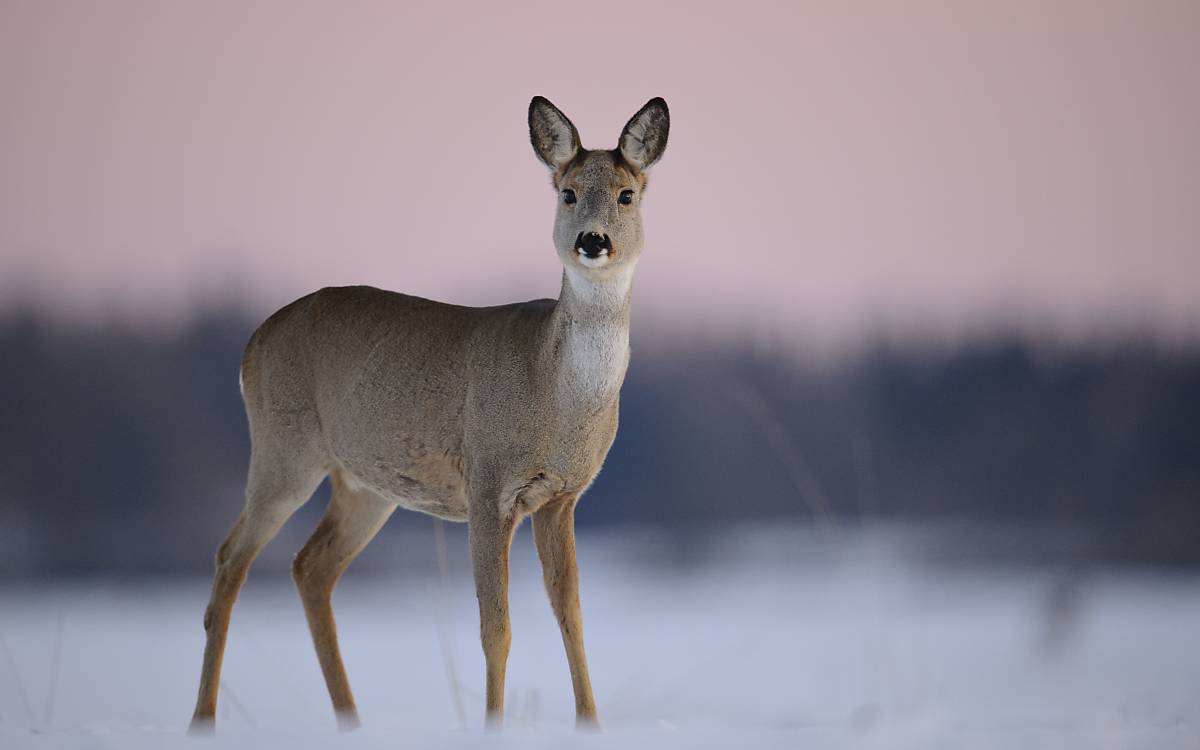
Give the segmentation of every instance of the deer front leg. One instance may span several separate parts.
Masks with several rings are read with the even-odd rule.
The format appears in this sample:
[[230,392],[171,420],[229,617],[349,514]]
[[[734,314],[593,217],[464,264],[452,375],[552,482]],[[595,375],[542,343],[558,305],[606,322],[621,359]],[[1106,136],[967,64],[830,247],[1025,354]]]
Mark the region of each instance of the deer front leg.
[[511,642],[511,633],[508,604],[509,555],[516,519],[511,513],[506,515],[498,509],[496,497],[478,498],[471,509],[469,520],[469,537],[480,617],[481,639],[486,662],[486,724],[496,728],[502,723],[506,664]]
[[589,678],[583,640],[583,626],[580,604],[573,521],[577,497],[567,497],[547,504],[533,514],[533,528],[536,546],[542,564],[545,586],[560,627],[571,675],[576,704],[577,727],[593,727],[598,725],[597,713]]

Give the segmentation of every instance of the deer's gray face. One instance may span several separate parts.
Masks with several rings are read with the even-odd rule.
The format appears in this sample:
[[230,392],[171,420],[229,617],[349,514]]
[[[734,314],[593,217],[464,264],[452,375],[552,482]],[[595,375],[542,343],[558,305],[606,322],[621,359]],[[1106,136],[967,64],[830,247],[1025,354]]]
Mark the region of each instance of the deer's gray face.
[[587,150],[581,148],[577,131],[569,119],[543,97],[535,97],[530,105],[529,118],[531,140],[538,156],[552,171],[558,204],[554,229],[555,246],[563,263],[603,275],[603,271],[633,265],[642,250],[643,240],[640,206],[646,183],[645,170],[658,160],[665,149],[669,127],[669,112],[662,98],[652,99],[631,119],[622,132],[616,150]]

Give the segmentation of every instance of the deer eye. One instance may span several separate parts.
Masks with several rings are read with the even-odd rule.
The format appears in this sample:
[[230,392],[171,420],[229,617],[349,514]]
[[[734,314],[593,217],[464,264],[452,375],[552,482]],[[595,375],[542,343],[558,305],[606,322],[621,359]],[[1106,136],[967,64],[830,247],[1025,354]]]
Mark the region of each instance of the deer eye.
[[632,203],[633,197],[634,194],[632,190],[624,190],[620,192],[618,198],[618,202],[623,205],[628,205]]
[[562,195],[564,203],[570,205],[576,203],[577,200],[576,195],[574,190],[568,188],[562,191]]

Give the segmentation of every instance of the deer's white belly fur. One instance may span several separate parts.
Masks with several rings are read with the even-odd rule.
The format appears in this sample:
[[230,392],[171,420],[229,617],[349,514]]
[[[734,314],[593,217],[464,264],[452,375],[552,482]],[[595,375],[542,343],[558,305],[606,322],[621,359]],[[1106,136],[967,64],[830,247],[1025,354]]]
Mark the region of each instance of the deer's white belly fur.
[[[368,458],[347,458],[341,462],[345,479],[352,488],[362,487],[370,490],[400,507],[433,515],[448,520],[467,521],[467,484],[461,470],[462,460],[457,456],[425,451],[418,446],[412,446],[403,459],[393,456],[375,456]],[[418,459],[412,456],[413,452],[426,454]]]

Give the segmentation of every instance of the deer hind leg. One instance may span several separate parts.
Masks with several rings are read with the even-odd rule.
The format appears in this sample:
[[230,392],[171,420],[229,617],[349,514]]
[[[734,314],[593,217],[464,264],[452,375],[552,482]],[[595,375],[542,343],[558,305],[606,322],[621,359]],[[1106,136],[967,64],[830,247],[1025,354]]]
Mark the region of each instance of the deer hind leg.
[[508,602],[509,554],[517,518],[497,510],[495,496],[472,498],[469,522],[469,537],[480,617],[481,638],[486,664],[486,722],[489,726],[498,727],[503,717],[505,675],[507,659],[511,643],[511,631]]
[[260,454],[252,455],[246,504],[229,535],[219,548],[216,557],[216,568],[211,598],[204,616],[206,639],[198,697],[190,729],[193,734],[211,731],[214,723],[221,668],[232,609],[251,564],[260,551],[276,534],[288,518],[309,499],[324,473],[323,469],[313,468],[298,472],[285,470],[282,461],[267,460]]
[[339,472],[334,471],[331,476],[333,491],[329,506],[313,534],[295,559],[293,566],[293,576],[300,593],[314,644],[340,728],[346,730],[360,726],[356,708],[340,653],[331,602],[332,593],[340,576],[377,533],[396,507],[371,491],[349,487]]
[[542,565],[544,582],[554,612],[559,624],[568,661],[576,703],[577,727],[597,726],[597,715],[588,672],[583,640],[583,625],[580,605],[573,522],[576,497],[567,497],[547,504],[534,513],[532,522],[535,542]]

